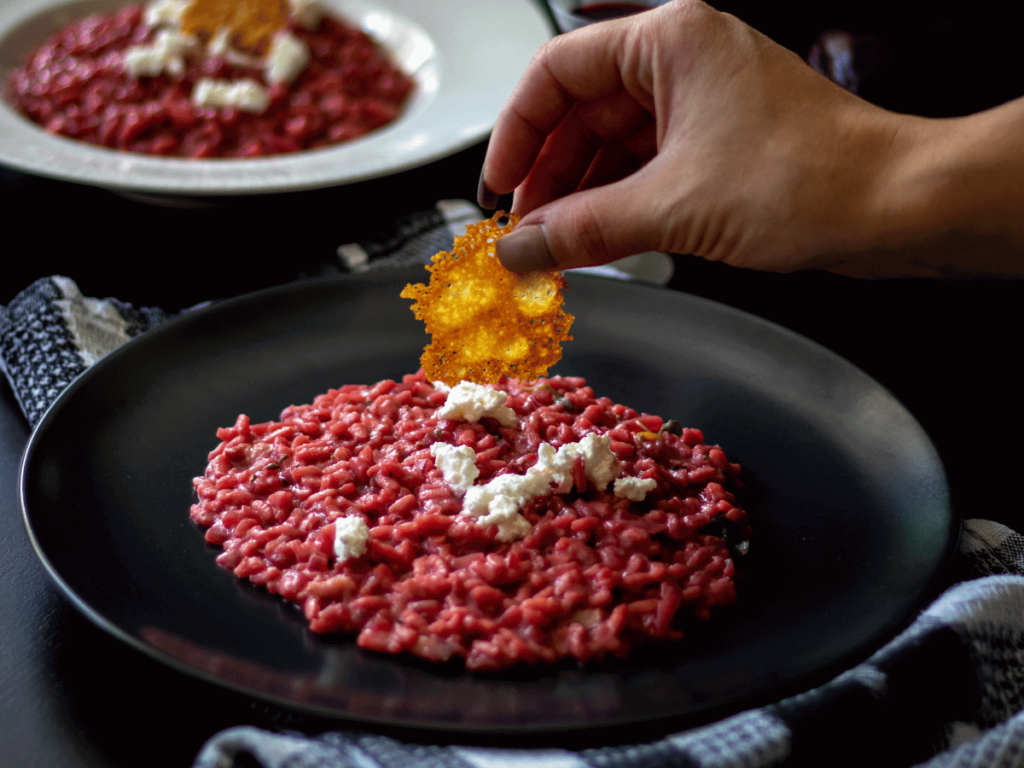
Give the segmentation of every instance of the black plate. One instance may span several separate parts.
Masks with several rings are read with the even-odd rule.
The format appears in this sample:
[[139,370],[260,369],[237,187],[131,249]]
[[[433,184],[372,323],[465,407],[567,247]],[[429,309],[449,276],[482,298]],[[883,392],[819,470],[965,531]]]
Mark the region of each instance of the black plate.
[[241,411],[261,422],[334,386],[399,377],[416,369],[427,336],[398,291],[408,281],[424,281],[426,272],[417,271],[291,285],[232,300],[185,315],[125,345],[92,367],[49,411],[31,437],[21,473],[25,525],[43,562],[72,601],[98,625],[161,661],[203,678],[305,711],[373,723],[467,731],[542,731],[646,722],[662,718],[707,719],[817,682],[866,656],[903,626],[931,594],[960,534],[941,465],[929,438],[904,408],[876,382],[833,353],[777,326],[706,300],[647,286],[570,274],[567,307],[577,318],[563,360],[552,373],[585,376],[599,395],[697,427],[743,466],[755,535],[739,604],[688,641],[641,651],[625,662],[489,676],[361,651],[350,641],[315,637],[295,608],[221,570],[189,515],[192,476],[202,473],[218,427],[232,424]]

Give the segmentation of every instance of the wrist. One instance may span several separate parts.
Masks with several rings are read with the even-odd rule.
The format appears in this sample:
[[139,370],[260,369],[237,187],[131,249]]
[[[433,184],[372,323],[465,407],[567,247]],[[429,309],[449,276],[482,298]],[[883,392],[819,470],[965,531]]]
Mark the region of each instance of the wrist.
[[966,117],[933,119],[886,113],[893,127],[891,144],[872,184],[866,236],[862,251],[838,271],[861,275],[951,277],[1024,275],[1024,236],[1021,225],[1024,214],[1024,100]]

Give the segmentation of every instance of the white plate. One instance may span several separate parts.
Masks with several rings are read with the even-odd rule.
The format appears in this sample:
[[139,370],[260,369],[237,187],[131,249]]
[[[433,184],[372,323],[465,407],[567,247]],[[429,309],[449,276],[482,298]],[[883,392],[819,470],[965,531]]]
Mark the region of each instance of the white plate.
[[[221,196],[290,191],[339,185],[380,177],[429,163],[465,148],[485,138],[535,50],[551,36],[549,23],[535,0],[378,0],[321,0],[335,14],[357,24],[378,40],[416,81],[416,89],[402,116],[388,127],[335,147],[256,159],[195,160],[157,157],[116,151],[49,134],[14,111],[0,98],[0,163],[28,173],[125,191],[163,195]],[[73,20],[126,5],[125,0],[0,0],[0,89],[6,89],[8,73],[52,32]]]

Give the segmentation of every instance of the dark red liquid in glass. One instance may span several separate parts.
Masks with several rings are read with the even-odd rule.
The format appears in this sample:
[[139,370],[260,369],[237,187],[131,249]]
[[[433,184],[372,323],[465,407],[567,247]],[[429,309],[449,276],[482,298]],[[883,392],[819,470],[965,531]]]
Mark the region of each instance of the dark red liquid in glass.
[[623,2],[603,2],[583,5],[574,11],[575,15],[579,16],[593,22],[635,14],[647,10],[649,6],[635,3]]

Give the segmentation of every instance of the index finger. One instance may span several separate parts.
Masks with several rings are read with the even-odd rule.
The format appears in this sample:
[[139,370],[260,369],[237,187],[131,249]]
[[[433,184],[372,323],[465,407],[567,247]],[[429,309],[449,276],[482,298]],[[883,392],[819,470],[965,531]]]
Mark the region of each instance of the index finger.
[[623,39],[629,27],[629,20],[624,19],[590,26],[550,40],[536,53],[496,121],[486,153],[481,180],[481,205],[485,191],[494,196],[513,191],[526,176],[536,160],[545,141],[566,116],[577,102],[594,100],[614,93],[624,88],[619,66]]

